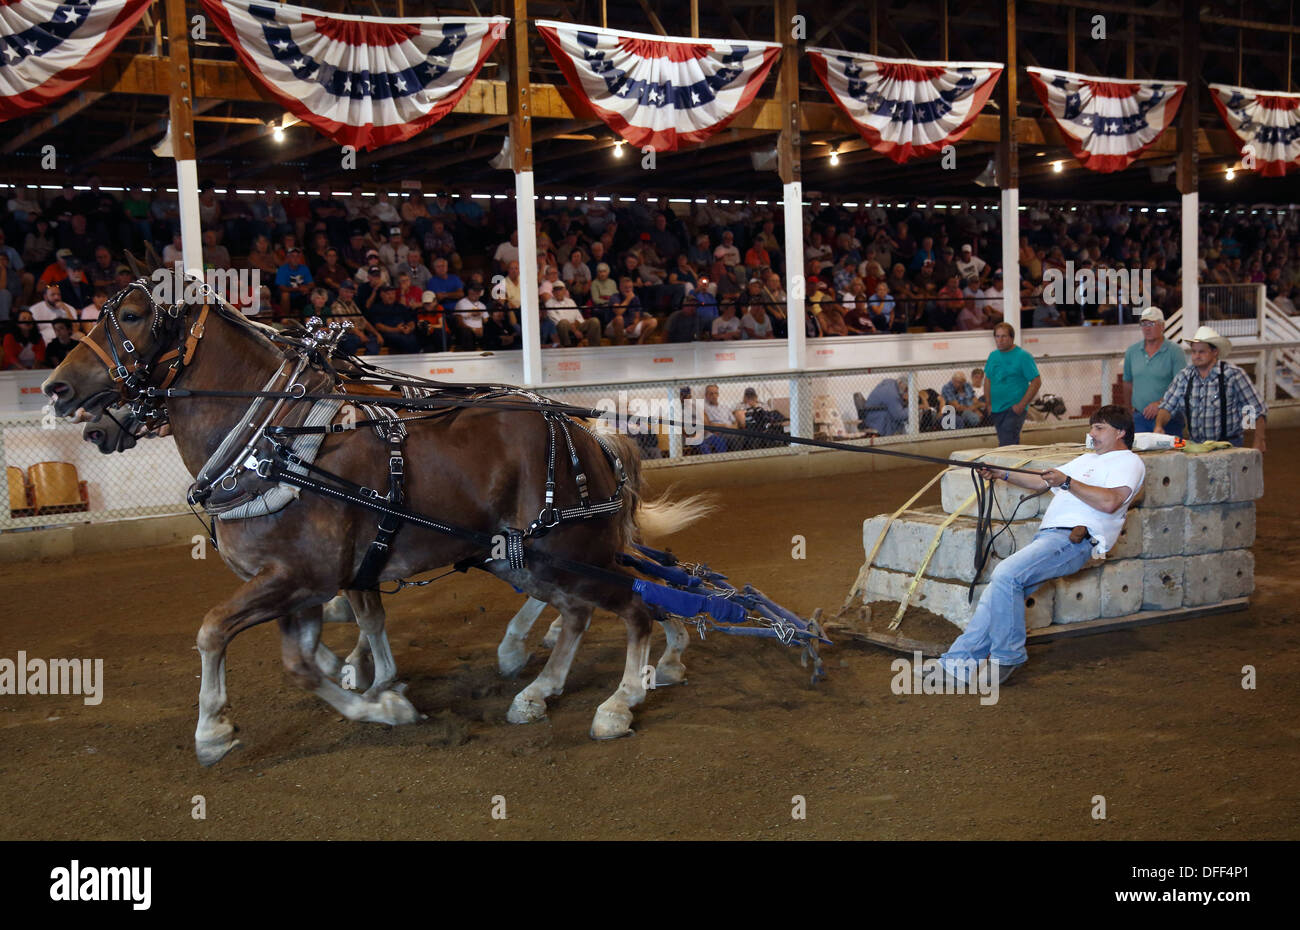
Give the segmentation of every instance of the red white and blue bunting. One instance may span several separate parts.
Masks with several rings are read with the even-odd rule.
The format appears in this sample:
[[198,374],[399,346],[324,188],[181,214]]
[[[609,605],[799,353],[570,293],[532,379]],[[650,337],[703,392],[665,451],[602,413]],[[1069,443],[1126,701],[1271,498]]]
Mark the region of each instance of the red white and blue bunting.
[[662,37],[549,21],[537,21],[536,25],[569,85],[602,121],[632,145],[664,153],[702,141],[724,128],[753,101],[782,48],[774,43]]
[[1063,132],[1067,144],[1076,159],[1087,169],[1107,173],[1126,169],[1173,122],[1186,87],[1185,82],[1116,80],[1029,66],[1028,71],[1034,89],[1044,106]]
[[364,150],[407,140],[447,114],[465,93],[490,53],[506,31],[507,18],[391,18],[348,16],[250,0],[201,0],[204,8],[233,47],[250,76],[290,112],[340,144]]
[[8,120],[41,108],[73,90],[91,75],[144,13],[151,0],[81,0],[75,3],[64,3],[57,0],[0,0],[0,121]]
[[1220,84],[1209,84],[1212,98],[1224,121],[1242,148],[1248,145],[1254,149],[1255,169],[1263,177],[1281,177],[1290,171],[1300,169],[1300,94],[1268,92]]
[[838,106],[843,110],[873,150],[900,164],[915,158],[938,154],[944,147],[961,139],[973,124],[991,94],[1003,69],[1003,64],[984,62],[942,62],[901,60],[821,48],[806,49],[812,67]]

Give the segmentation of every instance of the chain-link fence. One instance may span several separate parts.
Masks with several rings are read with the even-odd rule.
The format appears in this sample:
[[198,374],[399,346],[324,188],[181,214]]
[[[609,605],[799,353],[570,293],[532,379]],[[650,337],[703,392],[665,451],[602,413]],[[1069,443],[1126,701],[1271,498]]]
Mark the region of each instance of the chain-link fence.
[[69,424],[51,416],[17,416],[0,418],[0,460],[5,465],[8,487],[8,506],[0,509],[0,530],[116,520],[187,512],[184,494],[192,481],[171,438],[142,439],[135,448],[121,454],[105,455],[82,438],[82,426]]

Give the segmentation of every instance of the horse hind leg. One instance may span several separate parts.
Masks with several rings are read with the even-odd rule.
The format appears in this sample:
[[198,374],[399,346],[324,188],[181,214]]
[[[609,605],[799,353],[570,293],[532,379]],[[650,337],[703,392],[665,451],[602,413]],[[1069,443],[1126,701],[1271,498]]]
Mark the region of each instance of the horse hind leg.
[[574,602],[566,602],[560,606],[563,624],[557,641],[546,664],[538,678],[516,695],[507,714],[507,721],[517,724],[536,722],[546,718],[546,700],[562,693],[565,681],[583,635],[589,625],[593,611],[592,607]]
[[530,596],[511,620],[497,650],[499,673],[506,678],[514,678],[526,665],[530,656],[526,648],[526,639],[533,625],[547,606],[546,602]]
[[660,621],[666,637],[665,649],[656,666],[655,677],[655,688],[686,683],[686,668],[681,660],[685,649],[689,642],[689,636],[683,622],[675,617],[668,617]]
[[[397,676],[397,669],[386,632],[386,617],[379,591],[364,591],[350,590],[346,596],[355,614],[356,620],[364,635],[369,648],[369,655],[373,660],[373,675],[369,685],[365,687],[365,695],[371,699],[389,689]],[[364,654],[359,643],[357,650],[348,657],[348,665],[353,668],[358,678],[365,672]],[[355,683],[359,690],[362,686],[359,680]]]
[[593,739],[612,739],[632,734],[632,709],[642,703],[646,697],[648,670],[647,665],[651,643],[650,631],[652,618],[648,609],[637,603],[629,603],[622,613],[627,629],[628,643],[623,679],[614,694],[599,706],[593,719],[590,734]]
[[[364,630],[358,628],[358,637],[356,645],[346,659],[341,659],[324,645],[318,645],[316,652],[317,664],[329,678],[340,681],[348,690],[366,690],[373,680],[373,661],[369,639]],[[323,621],[327,623],[357,623],[357,617],[346,590],[325,604],[323,610]]]
[[299,686],[315,694],[350,720],[396,725],[416,722],[421,716],[407,698],[396,690],[386,690],[371,696],[348,691],[322,674],[315,662],[314,653],[305,648],[312,642],[311,626],[320,624],[320,607],[314,607],[294,612],[280,619],[282,659],[286,669]]
[[542,641],[542,647],[549,649],[554,649],[563,625],[563,621],[562,617],[557,617],[550,625]]

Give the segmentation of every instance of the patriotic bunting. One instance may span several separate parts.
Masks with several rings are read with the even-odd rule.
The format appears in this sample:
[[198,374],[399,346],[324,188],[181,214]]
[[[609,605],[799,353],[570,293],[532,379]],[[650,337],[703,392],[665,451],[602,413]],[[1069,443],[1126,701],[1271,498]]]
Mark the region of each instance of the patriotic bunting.
[[389,18],[348,16],[250,0],[201,0],[204,8],[233,47],[250,76],[290,112],[340,144],[363,150],[405,141],[439,120],[457,104],[506,30],[507,18]]
[[91,75],[144,13],[151,0],[81,0],[75,3],[61,3],[56,0],[0,0],[0,121],[12,119],[42,107],[75,89]]
[[983,62],[931,62],[893,59],[821,48],[807,48],[811,65],[837,105],[843,110],[873,150],[900,164],[916,158],[935,154],[965,136],[991,94],[1003,69],[1002,64]]
[[751,103],[780,53],[780,46],[774,43],[662,37],[540,20],[535,23],[569,85],[594,114],[630,144],[660,152],[676,151],[681,145],[698,143],[721,130]]
[[1170,125],[1176,114],[1186,87],[1185,82],[1115,80],[1029,66],[1027,70],[1038,97],[1063,132],[1068,147],[1082,165],[1091,170],[1106,173],[1124,170]]
[[1210,83],[1212,98],[1229,130],[1243,148],[1248,145],[1253,148],[1256,170],[1263,177],[1280,177],[1300,167],[1300,93],[1266,93],[1251,89]]

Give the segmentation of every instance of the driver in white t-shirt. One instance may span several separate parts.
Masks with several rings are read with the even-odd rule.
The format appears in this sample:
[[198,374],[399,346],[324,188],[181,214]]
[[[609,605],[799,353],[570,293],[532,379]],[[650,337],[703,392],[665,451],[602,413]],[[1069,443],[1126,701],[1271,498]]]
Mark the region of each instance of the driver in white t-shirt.
[[1095,449],[1056,469],[1049,469],[1040,476],[989,467],[979,469],[985,480],[1000,479],[1034,492],[1050,489],[1054,496],[1032,541],[997,565],[970,621],[940,660],[947,674],[964,682],[974,682],[976,664],[987,657],[996,668],[1001,682],[1026,660],[1025,597],[1045,581],[1077,572],[1094,556],[1103,557],[1119,537],[1129,504],[1142,487],[1146,470],[1141,458],[1131,451],[1135,431],[1130,409],[1107,404],[1090,417],[1090,434]]

